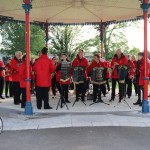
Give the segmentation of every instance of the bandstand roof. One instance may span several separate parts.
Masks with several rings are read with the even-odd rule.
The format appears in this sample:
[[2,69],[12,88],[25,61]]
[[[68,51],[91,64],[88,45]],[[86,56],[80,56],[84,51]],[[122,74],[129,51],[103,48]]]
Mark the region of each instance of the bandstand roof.
[[[82,23],[99,22],[103,19],[103,22],[127,20],[131,19],[135,19],[143,14],[142,10],[140,7],[141,1],[137,0],[32,0],[32,8],[30,12],[30,18],[31,22],[46,22],[46,20],[50,23]],[[23,1],[21,0],[0,0],[0,17],[13,17],[9,19],[11,19],[24,21],[25,19],[25,13],[23,9],[22,8]],[[150,13],[150,8],[149,10],[149,15]]]

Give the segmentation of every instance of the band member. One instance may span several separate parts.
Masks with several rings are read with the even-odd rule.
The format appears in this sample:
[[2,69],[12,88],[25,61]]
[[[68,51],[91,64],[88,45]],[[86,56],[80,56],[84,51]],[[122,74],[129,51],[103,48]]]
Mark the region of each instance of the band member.
[[15,57],[10,61],[10,65],[12,70],[12,74],[13,88],[14,103],[15,105],[19,105],[20,101],[20,93],[21,95],[19,80],[19,68],[22,62],[21,57],[22,57],[22,53],[21,51],[18,51],[15,53]]
[[[11,98],[13,96],[12,91],[12,70],[10,64],[11,59],[8,59],[8,62],[5,67],[5,95],[7,99],[10,95]],[[8,93],[9,91],[9,95],[8,97]]]
[[139,94],[138,93],[136,79],[136,70],[137,66],[136,68],[137,64],[137,61],[135,56],[133,54],[131,58],[131,59],[134,64],[135,68],[134,69],[134,74],[133,83],[135,91],[135,95]]
[[[26,100],[26,56],[25,54],[22,58],[22,62],[23,61],[21,65],[20,64],[19,73],[19,79],[21,91],[22,98],[21,103],[21,108],[25,108]],[[30,79],[31,77],[31,65],[30,67]]]
[[3,92],[4,85],[4,81],[5,71],[4,73],[5,68],[4,64],[2,60],[0,60],[0,98],[2,99],[6,99],[2,96]]
[[84,101],[85,101],[85,94],[86,84],[87,72],[88,62],[86,58],[84,56],[84,51],[81,49],[80,48],[76,57],[73,61],[72,63],[72,67],[81,66],[81,67],[85,67],[84,78],[84,83],[75,84],[76,90],[76,101],[80,100],[79,99],[79,95],[81,92],[81,100]]
[[[109,101],[114,101],[115,97],[116,82],[120,81],[118,79],[117,66],[126,65],[127,65],[127,59],[123,53],[122,54],[121,49],[118,49],[116,52],[116,53],[113,58],[111,62],[112,74],[112,87],[111,100]],[[119,101],[120,103],[123,98],[124,94],[124,84],[120,83],[119,84]]]
[[[100,84],[93,83],[93,95],[94,97],[93,102],[96,102],[97,96],[98,94],[98,102],[103,102],[103,100],[101,98],[101,94],[103,86],[105,86],[105,84],[98,85]],[[89,74],[92,74],[92,69],[96,67],[103,67],[104,69],[105,65],[104,62],[100,61],[100,57],[97,53],[95,56],[94,54],[94,59],[92,63],[89,65],[88,69],[87,69]],[[106,78],[106,73],[105,75],[105,80]]]
[[[62,73],[62,62],[66,62],[70,61],[67,59],[67,55],[66,54],[62,54],[61,57],[61,61],[57,66],[56,70],[57,82],[58,80],[61,88],[61,102],[64,102],[64,99],[66,103],[70,103],[70,101],[68,99],[68,94],[69,90],[68,92],[69,88],[70,82],[70,76],[66,78],[68,79],[63,80],[61,79]],[[70,73],[70,69],[69,67],[69,71]]]
[[143,93],[144,79],[144,53],[140,52],[139,54],[138,52],[138,59],[136,69],[136,78],[137,86],[138,94],[138,98],[137,102],[136,102],[132,104],[142,106]]
[[45,46],[42,50],[42,55],[35,63],[33,67],[34,72],[35,70],[36,86],[36,91],[37,105],[37,109],[41,109],[42,107],[42,100],[44,100],[44,109],[52,109],[52,107],[50,107],[49,102],[49,89],[51,85],[51,75],[53,71],[54,73],[54,66],[52,60],[48,58],[47,54],[48,52],[48,50]]
[[[51,98],[56,98],[56,72],[53,72],[52,75],[52,91],[53,97]],[[56,67],[58,64],[58,59],[55,57],[52,58],[52,59],[54,66],[55,70],[56,68]]]
[[111,75],[110,70],[111,66],[109,61],[105,61],[105,67],[107,68],[106,77],[106,83],[108,94],[110,90],[109,80],[111,77]]
[[130,98],[132,94],[132,81],[134,77],[135,65],[134,64],[130,59],[130,55],[126,55],[126,56],[128,60],[128,64],[129,68],[126,78],[125,84],[126,86],[125,87],[126,93],[128,96],[128,98]]

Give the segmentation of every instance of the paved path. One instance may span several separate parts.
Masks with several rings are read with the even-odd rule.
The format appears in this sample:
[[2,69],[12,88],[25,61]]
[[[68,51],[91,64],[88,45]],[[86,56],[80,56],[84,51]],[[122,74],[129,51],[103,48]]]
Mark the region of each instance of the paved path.
[[[136,101],[137,97],[134,96],[130,99],[126,99],[130,106],[131,104],[132,109],[129,108],[126,103],[122,103],[118,105],[117,106],[118,101],[118,97],[117,96],[116,101],[107,105],[100,103],[90,106],[88,105],[92,102],[90,101],[86,101],[86,106],[81,102],[77,102],[73,108],[72,105],[75,99],[74,95],[70,94],[69,99],[70,99],[72,103],[68,104],[69,110],[66,109],[66,107],[57,109],[56,111],[56,107],[59,98],[51,100],[50,101],[51,106],[55,109],[51,110],[37,110],[36,107],[36,101],[34,96],[32,97],[32,101],[34,113],[33,116],[26,116],[22,113],[24,113],[24,109],[22,109],[18,106],[13,105],[13,103],[12,99],[8,99],[4,100],[0,104],[0,116],[2,117],[4,124],[4,129],[5,131],[10,130],[15,130],[38,129],[51,128],[70,127],[83,127],[106,126],[125,126],[146,127],[150,127],[150,114],[144,114],[140,113],[141,107],[137,106],[133,106],[132,103]],[[109,103],[109,99],[110,95],[108,95],[108,97],[102,99],[106,102]]]
[[79,127],[81,128],[72,128],[50,129],[37,130],[17,131],[7,131],[3,132],[0,136],[0,150],[31,150],[29,149],[36,150],[149,150],[150,146],[150,128],[124,127],[89,127],[83,128]]

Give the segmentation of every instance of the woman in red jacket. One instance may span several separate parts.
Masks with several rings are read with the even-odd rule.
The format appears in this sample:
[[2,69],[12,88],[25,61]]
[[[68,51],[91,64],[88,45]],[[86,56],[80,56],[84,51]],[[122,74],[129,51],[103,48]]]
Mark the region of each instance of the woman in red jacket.
[[[132,94],[132,81],[134,77],[135,66],[133,62],[132,61],[131,59],[130,61],[130,55],[126,55],[127,59],[128,59],[128,63],[129,69],[127,76],[126,75],[125,88],[126,93],[128,96],[128,98],[130,98]],[[127,89],[126,87],[127,85]]]
[[[19,73],[19,79],[21,91],[22,98],[21,103],[21,108],[25,108],[26,100],[26,80],[25,82],[26,78],[26,56],[25,54],[22,58],[22,62],[23,61],[21,65],[20,64]],[[30,67],[30,79],[31,77],[31,71],[32,73],[31,68],[31,64]]]
[[[68,91],[69,93],[68,89],[69,91],[70,79],[70,74],[64,81],[62,78],[62,68],[63,70],[62,66],[62,62],[68,62],[67,55],[66,54],[62,54],[61,57],[62,60],[61,61],[58,65],[56,69],[56,74],[57,82],[58,80],[61,88],[61,100],[62,104],[65,100],[66,103],[70,103],[70,101],[68,99]],[[70,73],[70,70],[69,71]]]
[[[112,74],[112,90],[110,103],[112,101],[114,101],[115,97],[116,82],[119,82],[118,78],[117,67],[118,66],[127,65],[127,59],[123,53],[122,54],[121,49],[118,49],[116,52],[116,53],[113,58],[111,62]],[[119,83],[119,101],[120,103],[123,98],[124,94],[124,84]]]
[[[5,67],[5,94],[6,98],[10,97],[8,96],[12,97],[13,96],[12,91],[12,70],[10,64],[10,60],[12,59],[9,59],[8,62]],[[8,95],[8,90],[9,92],[9,96]]]

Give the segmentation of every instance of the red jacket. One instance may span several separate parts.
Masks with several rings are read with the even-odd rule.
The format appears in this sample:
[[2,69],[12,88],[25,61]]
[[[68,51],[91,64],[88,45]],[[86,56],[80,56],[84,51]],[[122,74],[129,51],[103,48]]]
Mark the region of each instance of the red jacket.
[[102,63],[99,59],[99,63],[98,63],[94,60],[89,66],[87,69],[88,73],[90,73],[92,69],[92,68],[97,67],[105,67],[105,65],[103,61]]
[[[111,62],[111,68],[116,64],[114,63],[118,63],[120,65],[127,65],[128,60],[127,59],[122,53],[122,55],[120,59],[117,58],[117,55],[114,56]],[[112,71],[112,78],[117,79],[118,79],[117,68],[115,67]]]
[[10,63],[6,64],[5,69],[5,81],[12,81],[12,70],[10,64],[8,64]]
[[40,87],[50,87],[51,85],[51,75],[54,71],[54,65],[51,59],[49,59],[47,55],[42,55],[35,63],[33,67],[34,72],[35,70],[36,80],[36,85]]
[[[144,73],[145,69],[144,64],[144,58],[141,59],[140,71],[139,82],[139,86],[144,86]],[[148,73],[149,75],[149,71],[150,65],[148,62],[148,69],[147,67],[148,71]],[[148,75],[147,75],[147,76],[148,76]]]
[[15,82],[19,82],[19,68],[21,64],[21,63],[16,57],[14,58],[10,61],[10,65],[12,70],[12,81]]
[[4,67],[5,67],[3,62],[0,60],[0,77],[3,77],[4,75]]
[[87,72],[88,64],[88,60],[84,57],[81,58],[83,59],[79,59],[78,54],[77,57],[73,60],[72,65],[72,67],[78,66],[85,67],[85,71],[84,76],[87,77]]
[[135,71],[135,66],[133,62],[134,61],[128,60],[129,69],[128,78],[134,77]]
[[[60,83],[61,85],[64,84],[68,84],[69,86],[70,82],[70,79],[64,82],[63,82],[59,79],[61,79],[61,63],[59,63],[56,68],[56,81]],[[70,72],[70,77],[71,75],[71,70]]]
[[110,62],[106,61],[105,60],[104,64],[107,69],[106,75],[106,79],[107,79],[111,78],[111,75],[110,70],[111,66]]
[[[25,61],[20,65],[19,72],[19,76],[20,88],[26,88],[26,80],[25,82],[26,78],[26,73],[27,75],[26,68],[26,61]],[[32,73],[31,65],[30,67],[30,80],[31,78],[31,71]]]

